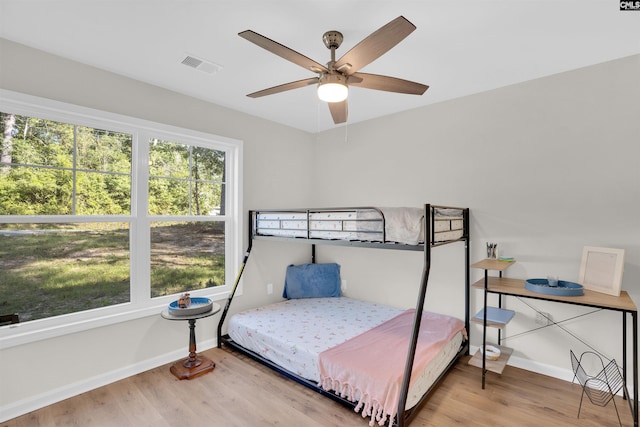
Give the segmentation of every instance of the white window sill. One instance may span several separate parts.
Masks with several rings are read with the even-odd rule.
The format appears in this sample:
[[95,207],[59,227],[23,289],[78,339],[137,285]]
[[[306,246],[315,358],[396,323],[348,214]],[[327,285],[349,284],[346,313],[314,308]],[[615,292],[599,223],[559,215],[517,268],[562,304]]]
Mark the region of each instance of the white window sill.
[[[52,338],[142,318],[157,315],[171,302],[176,299],[175,295],[153,299],[148,305],[135,307],[129,303],[49,318],[7,325],[0,327],[0,350]],[[208,289],[197,292],[192,292],[192,296],[206,297],[215,302],[226,300],[231,292],[226,285],[225,288],[211,294],[212,289]],[[236,294],[240,295],[240,288]]]

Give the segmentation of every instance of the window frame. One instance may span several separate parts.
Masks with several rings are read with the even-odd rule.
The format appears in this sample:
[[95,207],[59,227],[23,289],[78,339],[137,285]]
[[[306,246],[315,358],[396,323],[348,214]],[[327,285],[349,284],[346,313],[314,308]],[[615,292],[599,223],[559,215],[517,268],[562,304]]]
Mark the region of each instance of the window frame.
[[155,221],[210,221],[211,216],[179,216],[149,215],[144,202],[148,196],[148,141],[152,138],[160,138],[217,150],[225,152],[226,191],[225,214],[214,217],[225,222],[225,285],[191,291],[192,296],[205,296],[215,301],[227,299],[234,283],[235,273],[240,266],[242,250],[242,184],[243,142],[239,140],[66,103],[0,89],[0,110],[17,114],[119,132],[132,134],[131,209],[130,215],[109,215],[91,216],[57,215],[28,216],[8,215],[1,217],[2,223],[63,222],[128,222],[130,229],[130,253],[141,253],[146,262],[130,262],[130,302],[0,327],[0,349],[6,348],[159,314],[176,296],[172,295],[152,298],[150,290],[150,224]]

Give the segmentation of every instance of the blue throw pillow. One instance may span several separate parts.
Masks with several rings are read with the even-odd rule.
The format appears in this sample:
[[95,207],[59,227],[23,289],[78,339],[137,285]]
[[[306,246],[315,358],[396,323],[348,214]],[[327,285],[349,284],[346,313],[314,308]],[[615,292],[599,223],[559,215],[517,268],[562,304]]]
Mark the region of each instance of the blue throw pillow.
[[333,263],[326,264],[316,264],[290,265],[287,267],[283,297],[291,299],[304,298],[341,297],[340,265]]

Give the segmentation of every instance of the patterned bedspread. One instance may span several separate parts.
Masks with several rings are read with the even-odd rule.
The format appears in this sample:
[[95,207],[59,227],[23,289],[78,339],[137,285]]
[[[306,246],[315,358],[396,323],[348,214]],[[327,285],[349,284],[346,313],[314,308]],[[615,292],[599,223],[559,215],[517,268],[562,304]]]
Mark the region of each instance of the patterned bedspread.
[[230,337],[239,344],[260,354],[270,360],[307,379],[319,382],[318,356],[322,351],[335,346],[372,328],[400,314],[403,310],[383,305],[343,297],[332,298],[294,299],[242,312],[230,318],[228,330]]

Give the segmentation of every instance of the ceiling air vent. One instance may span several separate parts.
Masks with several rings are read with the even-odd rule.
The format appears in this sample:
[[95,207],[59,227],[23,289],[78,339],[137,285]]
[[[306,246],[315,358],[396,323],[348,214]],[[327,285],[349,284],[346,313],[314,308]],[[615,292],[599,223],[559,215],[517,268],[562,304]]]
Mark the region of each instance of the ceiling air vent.
[[194,56],[189,54],[186,54],[180,62],[185,65],[190,67],[207,73],[212,74],[216,73],[222,69],[222,66],[214,63]]

